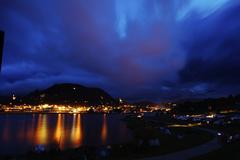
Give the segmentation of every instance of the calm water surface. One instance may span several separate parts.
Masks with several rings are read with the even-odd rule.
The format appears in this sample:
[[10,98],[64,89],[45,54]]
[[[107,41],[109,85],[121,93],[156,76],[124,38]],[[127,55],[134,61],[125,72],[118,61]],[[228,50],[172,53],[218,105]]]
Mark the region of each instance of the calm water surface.
[[75,115],[67,114],[0,114],[0,154],[4,155],[7,154],[19,154],[24,153],[32,149],[36,145],[40,144],[48,146],[52,144],[57,144],[61,149],[72,148],[87,145],[96,146],[100,145],[124,143],[132,139],[131,131],[126,127],[125,123],[120,119],[124,118],[118,114],[109,115],[101,114],[73,114]]

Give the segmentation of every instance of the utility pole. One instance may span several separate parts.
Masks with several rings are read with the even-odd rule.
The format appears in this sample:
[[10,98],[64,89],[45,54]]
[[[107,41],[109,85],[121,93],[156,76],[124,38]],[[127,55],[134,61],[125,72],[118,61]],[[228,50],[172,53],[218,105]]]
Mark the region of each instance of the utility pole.
[[4,40],[4,32],[2,31],[0,31],[0,71],[1,73],[2,64],[3,54]]

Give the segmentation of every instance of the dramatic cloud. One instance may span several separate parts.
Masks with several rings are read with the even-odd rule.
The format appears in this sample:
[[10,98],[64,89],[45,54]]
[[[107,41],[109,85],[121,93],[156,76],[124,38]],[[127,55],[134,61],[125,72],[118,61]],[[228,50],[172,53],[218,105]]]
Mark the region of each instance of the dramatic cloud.
[[19,93],[25,93],[32,90],[44,88],[55,83],[68,82],[103,88],[115,97],[120,96],[132,100],[149,99],[157,101],[161,100],[214,96],[235,93],[240,86],[238,83],[240,79],[239,74],[240,64],[239,66],[240,25],[239,2],[232,0],[217,0],[213,2],[206,0],[187,0],[183,1],[173,0],[166,1],[152,0],[105,0],[101,1],[93,0],[54,0],[50,1],[46,0],[39,1],[17,0],[1,0],[0,5],[0,29],[6,31],[6,42],[4,50],[3,67],[0,82],[0,94]]

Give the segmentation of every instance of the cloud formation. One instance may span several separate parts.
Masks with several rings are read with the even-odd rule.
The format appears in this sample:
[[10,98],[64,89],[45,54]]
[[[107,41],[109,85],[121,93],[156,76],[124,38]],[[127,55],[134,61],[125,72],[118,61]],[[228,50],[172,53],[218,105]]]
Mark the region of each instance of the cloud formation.
[[211,2],[204,0],[188,0],[184,1],[172,0],[168,1],[148,0],[105,0],[101,1],[93,0],[68,1],[64,0],[20,1],[14,0],[10,2],[6,0],[1,0],[0,5],[0,29],[6,31],[6,45],[4,51],[3,68],[0,81],[0,94],[19,93],[25,93],[36,88],[40,89],[56,83],[69,82],[92,86],[101,87],[116,97],[120,96],[131,100],[150,99],[155,101],[191,97],[202,97],[223,95],[237,92],[239,78],[239,38],[240,16],[238,12],[240,5],[238,1],[218,0]]

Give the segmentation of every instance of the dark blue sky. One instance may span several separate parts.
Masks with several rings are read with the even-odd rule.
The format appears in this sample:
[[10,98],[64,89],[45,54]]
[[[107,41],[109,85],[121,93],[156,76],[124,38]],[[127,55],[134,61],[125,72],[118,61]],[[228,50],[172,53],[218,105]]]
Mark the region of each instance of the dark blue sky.
[[23,94],[33,90],[45,88],[56,83],[69,82],[102,88],[115,97],[123,97],[129,100],[140,100],[147,99],[158,101],[188,98],[198,98],[219,96],[240,93],[240,1],[234,0],[103,0],[0,0],[0,30],[4,30],[6,34],[6,41],[4,50],[3,65],[0,82],[0,94]]

